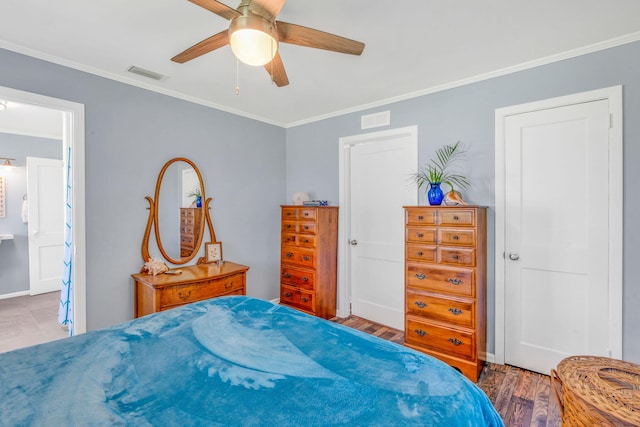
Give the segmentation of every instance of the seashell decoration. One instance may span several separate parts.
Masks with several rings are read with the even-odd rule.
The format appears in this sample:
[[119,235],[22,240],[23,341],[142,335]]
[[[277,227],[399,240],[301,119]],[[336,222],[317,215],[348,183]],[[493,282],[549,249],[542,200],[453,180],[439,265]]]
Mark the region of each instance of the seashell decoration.
[[450,191],[445,195],[443,200],[443,204],[447,206],[460,206],[467,205],[467,203],[462,199],[462,195],[457,191]]

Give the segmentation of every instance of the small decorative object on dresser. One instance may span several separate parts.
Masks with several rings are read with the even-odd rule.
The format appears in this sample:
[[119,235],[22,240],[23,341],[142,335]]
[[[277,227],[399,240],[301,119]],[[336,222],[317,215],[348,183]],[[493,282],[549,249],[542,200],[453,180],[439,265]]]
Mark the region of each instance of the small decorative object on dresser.
[[436,150],[436,159],[431,159],[429,163],[412,176],[418,188],[427,187],[427,198],[430,205],[441,205],[445,195],[440,185],[447,184],[453,193],[455,184],[462,189],[466,189],[470,183],[466,177],[457,173],[452,170],[458,160],[462,159],[466,151],[465,147],[459,141],[452,145],[444,145]]
[[334,317],[336,309],[337,258],[337,244],[338,206],[282,206],[281,245],[280,303],[326,319]]
[[205,244],[205,258],[207,263],[215,262],[219,261],[223,259],[222,254],[222,242],[211,242]]
[[486,349],[486,208],[477,206],[443,207],[405,207],[405,286],[406,300],[405,317],[405,345],[436,357],[457,369],[474,382],[478,379],[483,366]]

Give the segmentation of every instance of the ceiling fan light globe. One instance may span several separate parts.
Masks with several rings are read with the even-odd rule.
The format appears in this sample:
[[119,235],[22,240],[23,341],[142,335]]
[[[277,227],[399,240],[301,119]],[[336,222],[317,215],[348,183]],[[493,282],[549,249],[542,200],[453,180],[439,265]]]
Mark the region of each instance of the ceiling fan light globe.
[[272,32],[272,25],[262,17],[254,15],[243,15],[232,20],[229,29],[229,42],[233,52],[239,60],[249,65],[256,66],[261,66],[271,62],[277,51],[278,43]]

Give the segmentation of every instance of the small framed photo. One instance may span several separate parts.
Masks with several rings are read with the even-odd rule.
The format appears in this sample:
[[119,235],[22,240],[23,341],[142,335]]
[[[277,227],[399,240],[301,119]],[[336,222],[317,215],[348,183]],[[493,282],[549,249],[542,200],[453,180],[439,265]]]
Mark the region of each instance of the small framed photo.
[[211,263],[223,260],[222,253],[222,242],[210,242],[205,244],[205,251],[206,263]]

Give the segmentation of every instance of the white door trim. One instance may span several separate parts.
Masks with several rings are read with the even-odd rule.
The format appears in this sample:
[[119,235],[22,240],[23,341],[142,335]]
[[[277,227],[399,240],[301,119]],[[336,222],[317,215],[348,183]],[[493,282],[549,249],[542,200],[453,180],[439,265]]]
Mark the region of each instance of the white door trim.
[[350,313],[349,301],[351,292],[350,281],[350,263],[348,245],[348,241],[350,234],[349,223],[350,213],[349,209],[350,203],[350,184],[348,178],[351,174],[350,165],[350,147],[354,145],[381,140],[397,138],[404,135],[409,135],[414,143],[416,152],[418,147],[418,126],[408,126],[410,127],[399,128],[339,138],[339,203],[338,252],[337,305],[336,315],[341,318],[348,317]]
[[622,311],[623,297],[622,293],[623,235],[623,161],[622,85],[535,102],[497,109],[495,113],[495,295],[495,363],[504,364],[505,358],[505,183],[505,118],[512,115],[582,103],[608,99],[610,115],[609,144],[609,250],[608,258],[609,266],[609,321],[610,357],[622,359]]
[[84,108],[83,104],[0,86],[0,98],[10,101],[35,105],[62,111],[64,124],[63,137],[64,161],[66,166],[68,161],[67,150],[71,147],[72,166],[73,170],[72,195],[74,202],[72,206],[73,224],[73,285],[74,311],[73,315],[74,329],[74,334],[84,333],[87,329],[86,314],[86,257],[85,234],[85,127]]

